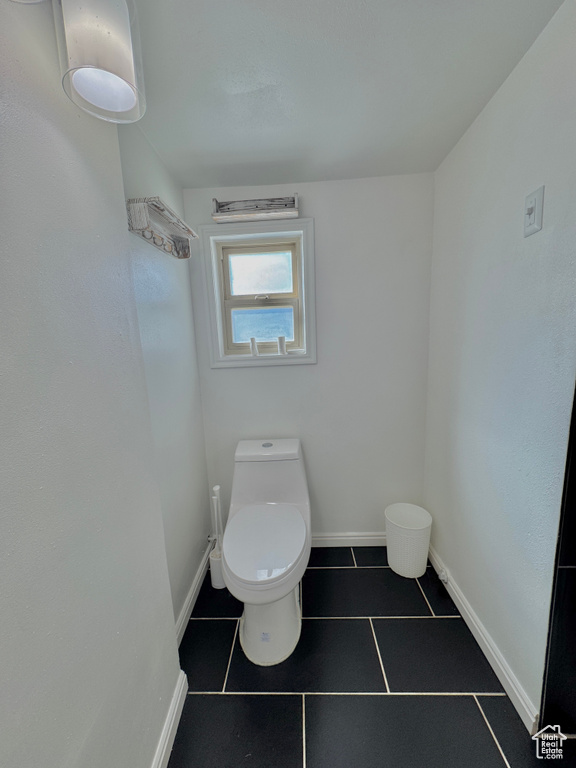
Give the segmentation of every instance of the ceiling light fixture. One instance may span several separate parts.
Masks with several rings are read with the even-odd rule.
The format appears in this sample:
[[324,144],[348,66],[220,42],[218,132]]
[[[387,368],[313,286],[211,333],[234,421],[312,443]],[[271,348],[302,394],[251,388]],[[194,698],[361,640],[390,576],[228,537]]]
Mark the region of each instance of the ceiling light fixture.
[[[129,123],[138,121],[144,114],[146,107],[139,33],[135,8],[133,0],[52,0],[64,92],[76,105],[92,115],[113,123]],[[38,2],[42,0],[15,0],[19,2]]]
[[53,0],[53,6],[64,91],[75,104],[92,115],[114,123],[130,123],[139,120],[146,110],[139,33],[133,0]]

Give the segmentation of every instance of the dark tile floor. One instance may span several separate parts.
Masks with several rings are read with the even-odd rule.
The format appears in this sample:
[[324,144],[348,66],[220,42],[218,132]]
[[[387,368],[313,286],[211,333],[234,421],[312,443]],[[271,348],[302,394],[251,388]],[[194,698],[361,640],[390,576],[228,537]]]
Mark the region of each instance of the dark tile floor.
[[[274,667],[259,667],[246,660],[236,633],[243,606],[225,590],[212,590],[208,573],[180,648],[181,666],[188,676],[189,690],[168,768],[432,768],[530,768],[543,764],[536,757],[534,744],[452,601],[430,565],[422,579],[403,579],[389,569],[385,548],[314,548],[303,582],[303,616],[301,640],[291,658]],[[565,742],[562,766],[576,765],[567,752],[571,742]]]

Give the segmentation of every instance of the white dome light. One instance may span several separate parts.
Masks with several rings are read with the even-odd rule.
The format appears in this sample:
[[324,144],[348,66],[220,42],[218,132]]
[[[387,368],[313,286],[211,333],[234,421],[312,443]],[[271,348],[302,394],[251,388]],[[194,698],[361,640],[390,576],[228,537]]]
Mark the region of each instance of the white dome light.
[[136,105],[136,95],[130,85],[117,75],[104,70],[92,67],[77,69],[73,74],[72,79],[74,88],[81,97],[98,108],[108,111],[120,113],[129,111]]

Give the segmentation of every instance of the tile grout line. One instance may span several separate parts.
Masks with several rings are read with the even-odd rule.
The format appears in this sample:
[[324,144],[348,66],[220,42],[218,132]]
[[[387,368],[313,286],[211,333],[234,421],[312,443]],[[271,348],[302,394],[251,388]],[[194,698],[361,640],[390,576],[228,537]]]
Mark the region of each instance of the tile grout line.
[[[343,570],[362,569],[366,570],[375,569],[373,570],[382,569],[391,570],[391,565],[367,565],[363,566],[355,565],[351,566],[339,565],[334,566],[320,565],[312,566],[308,565],[306,570],[337,570],[335,569]],[[434,567],[428,564],[427,569],[431,569]],[[571,567],[576,568],[576,566],[560,566],[563,567]],[[353,555],[355,563],[356,561],[355,556]]]
[[305,695],[303,692],[302,697],[302,734],[303,756],[303,768],[306,768],[306,730],[305,707]]
[[343,692],[325,691],[308,691],[304,693],[297,691],[251,691],[188,691],[188,696],[290,696],[294,697],[311,696],[345,696],[352,697],[356,696],[367,697],[410,697],[414,696],[427,697],[459,697],[474,698],[478,697],[491,698],[505,698],[508,694],[500,692],[409,692],[396,691],[392,692],[358,691]]
[[376,565],[364,566],[352,565],[354,566],[307,566],[307,570],[352,570],[357,569],[368,570],[372,569],[374,570],[381,569],[391,570],[391,566],[380,566]]
[[432,614],[432,618],[433,617],[437,618],[427,598],[418,578],[416,578],[416,581],[425,600],[428,606],[428,607]]
[[506,768],[511,768],[511,767],[495,734],[484,712],[476,695],[474,695],[474,699],[488,728],[499,751],[504,761]]
[[354,564],[354,567],[357,568],[357,563],[354,552],[353,547],[350,547],[351,552]]
[[[412,616],[302,616],[302,619],[327,619],[331,621],[341,621],[345,619],[461,619],[460,614],[450,614],[427,616],[420,616],[416,615]],[[189,621],[239,621],[239,616],[195,616]]]
[[372,633],[375,644],[380,665],[386,687],[386,692],[390,695],[390,690],[389,686],[385,672],[383,663],[374,628],[373,623],[371,617],[369,620]]
[[441,616],[431,615],[407,615],[385,616],[303,616],[301,620],[323,620],[323,619],[331,621],[346,620],[354,620],[377,619],[387,620],[416,619],[439,619],[461,619],[461,615],[445,615]]
[[237,637],[240,619],[238,619],[233,639],[225,677],[221,693],[225,693],[225,691],[233,654],[236,638]]
[[189,691],[188,696],[217,696],[221,697],[246,696],[280,696],[301,697],[303,693],[296,691],[220,691]]

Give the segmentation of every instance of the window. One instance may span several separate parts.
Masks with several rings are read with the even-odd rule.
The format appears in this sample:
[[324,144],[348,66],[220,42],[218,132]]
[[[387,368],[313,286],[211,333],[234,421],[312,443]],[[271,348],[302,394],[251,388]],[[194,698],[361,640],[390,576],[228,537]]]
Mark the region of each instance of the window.
[[210,304],[212,347],[212,367],[275,365],[315,362],[314,335],[314,306],[313,224],[311,219],[300,219],[288,225],[285,221],[261,222],[201,227]]
[[278,352],[278,338],[284,338],[287,350],[302,349],[302,319],[299,274],[300,270],[299,243],[292,239],[286,242],[273,242],[261,245],[223,246],[219,248],[222,292],[224,346],[227,354],[245,354],[250,351],[250,339],[255,338],[259,353],[273,354]]

